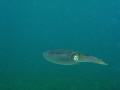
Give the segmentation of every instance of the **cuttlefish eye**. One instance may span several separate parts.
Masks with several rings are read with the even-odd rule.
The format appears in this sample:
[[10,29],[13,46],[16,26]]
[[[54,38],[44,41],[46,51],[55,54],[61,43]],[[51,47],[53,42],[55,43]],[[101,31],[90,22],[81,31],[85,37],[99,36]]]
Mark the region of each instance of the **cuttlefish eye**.
[[78,61],[79,59],[79,55],[78,54],[74,54],[73,56],[72,54],[72,60]]

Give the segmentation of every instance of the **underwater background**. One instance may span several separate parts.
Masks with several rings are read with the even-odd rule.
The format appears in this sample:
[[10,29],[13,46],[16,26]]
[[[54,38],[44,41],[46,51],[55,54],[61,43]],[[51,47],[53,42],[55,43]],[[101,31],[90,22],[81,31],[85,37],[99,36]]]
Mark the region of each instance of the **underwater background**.
[[[0,90],[120,90],[120,4],[120,0],[0,0]],[[64,49],[76,51],[83,53],[92,55],[99,58],[108,63],[107,66],[91,63],[82,63],[75,65],[60,65],[52,63],[46,60],[43,56],[43,52],[53,49]]]

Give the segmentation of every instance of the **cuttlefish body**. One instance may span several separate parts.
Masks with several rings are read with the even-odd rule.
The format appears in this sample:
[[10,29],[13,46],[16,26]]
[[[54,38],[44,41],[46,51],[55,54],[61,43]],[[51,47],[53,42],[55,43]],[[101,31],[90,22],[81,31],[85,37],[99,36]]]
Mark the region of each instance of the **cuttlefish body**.
[[73,51],[60,49],[55,49],[57,50],[50,50],[43,53],[43,55],[47,60],[57,64],[66,65],[72,65],[77,64],[81,62],[91,62],[104,65],[109,65],[103,61],[102,60],[90,55],[88,55],[81,53]]

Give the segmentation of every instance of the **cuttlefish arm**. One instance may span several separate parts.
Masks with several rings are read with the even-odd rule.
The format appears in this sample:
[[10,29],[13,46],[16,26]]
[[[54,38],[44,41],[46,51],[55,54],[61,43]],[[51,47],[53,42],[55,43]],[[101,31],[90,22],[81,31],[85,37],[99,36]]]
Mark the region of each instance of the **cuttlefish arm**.
[[93,56],[80,53],[78,54],[79,56],[78,62],[90,62],[104,65],[108,65],[109,64],[105,62],[100,59],[97,58]]

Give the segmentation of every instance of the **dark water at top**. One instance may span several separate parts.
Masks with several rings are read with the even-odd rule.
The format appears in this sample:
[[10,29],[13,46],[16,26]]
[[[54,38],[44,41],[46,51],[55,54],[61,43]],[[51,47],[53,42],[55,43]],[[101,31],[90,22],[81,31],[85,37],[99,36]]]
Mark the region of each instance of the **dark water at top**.
[[[120,30],[120,0],[59,0],[0,0],[0,90],[120,90]],[[95,56],[101,59],[110,65],[106,66],[90,63],[80,63],[79,65],[67,66],[59,65],[49,62],[43,58],[43,52],[53,49],[65,49],[72,50]]]

